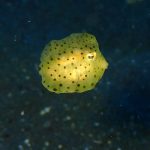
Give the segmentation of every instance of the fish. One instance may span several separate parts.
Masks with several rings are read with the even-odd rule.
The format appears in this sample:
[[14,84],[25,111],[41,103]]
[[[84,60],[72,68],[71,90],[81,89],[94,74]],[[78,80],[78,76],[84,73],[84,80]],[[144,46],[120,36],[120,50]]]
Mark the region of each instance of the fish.
[[58,40],[53,40],[48,43],[44,48],[41,54],[40,61],[39,69],[39,73],[42,79],[42,83],[43,85],[48,91],[53,92],[58,94],[61,93],[80,93],[88,91],[94,89],[99,80],[101,79],[104,73],[108,66],[108,63],[102,54],[99,49],[99,45],[94,35],[84,32],[86,33],[73,33],[62,39]]

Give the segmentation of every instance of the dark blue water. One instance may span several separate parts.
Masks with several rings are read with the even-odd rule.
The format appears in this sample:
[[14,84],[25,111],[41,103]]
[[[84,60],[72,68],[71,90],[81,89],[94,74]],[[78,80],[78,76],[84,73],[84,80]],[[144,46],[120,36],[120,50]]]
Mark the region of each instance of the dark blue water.
[[[61,1],[63,0],[31,0],[7,0],[9,1],[1,0],[0,3],[0,96],[0,150],[82,150],[149,150],[150,144],[150,53],[150,2],[147,0],[138,0],[131,4],[126,0],[123,1],[93,0],[74,1],[70,0]],[[40,59],[40,55],[45,44],[49,41],[55,39],[60,39],[72,33],[85,31],[89,32],[97,37],[102,52],[109,63],[109,66],[100,82],[94,90],[79,94],[59,94],[51,93],[42,86],[40,77],[37,70]]]

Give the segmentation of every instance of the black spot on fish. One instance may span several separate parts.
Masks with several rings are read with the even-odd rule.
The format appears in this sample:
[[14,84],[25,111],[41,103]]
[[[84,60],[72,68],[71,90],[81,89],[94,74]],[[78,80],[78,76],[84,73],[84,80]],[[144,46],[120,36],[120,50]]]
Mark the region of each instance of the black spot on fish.
[[64,86],[62,85],[64,84],[59,84],[60,87]]
[[55,91],[57,91],[57,89],[55,88],[52,89]]
[[80,85],[81,84],[77,84],[78,88]]

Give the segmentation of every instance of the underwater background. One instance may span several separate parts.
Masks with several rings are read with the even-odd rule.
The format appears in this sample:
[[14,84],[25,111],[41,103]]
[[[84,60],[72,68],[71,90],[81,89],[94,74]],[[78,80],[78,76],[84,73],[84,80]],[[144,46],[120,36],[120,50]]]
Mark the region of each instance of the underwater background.
[[[114,1],[108,0],[48,0],[1,0],[0,3],[0,150],[150,150],[150,53],[150,1],[146,0],[118,0]],[[63,38],[70,33],[87,32],[95,35],[100,45],[100,49],[104,55],[109,64],[108,68],[103,77],[96,87],[96,88],[90,91],[78,94],[77,93],[69,94],[57,94],[50,92],[42,86],[41,78],[38,72],[38,66],[40,62],[40,56],[44,47],[50,40]]]

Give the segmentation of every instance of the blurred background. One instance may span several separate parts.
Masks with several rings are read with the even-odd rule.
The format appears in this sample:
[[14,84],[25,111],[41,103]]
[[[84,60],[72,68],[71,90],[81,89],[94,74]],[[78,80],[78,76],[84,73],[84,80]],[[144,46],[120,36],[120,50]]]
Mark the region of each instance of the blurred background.
[[[118,0],[114,1],[106,0],[36,0],[1,0],[0,3],[0,150],[150,150],[150,1],[146,0]],[[44,47],[50,40],[63,38],[68,35],[77,32],[87,32],[95,35],[100,45],[100,49],[109,63],[109,66],[100,82],[95,89],[81,94],[56,94],[50,92],[42,86],[40,77],[37,69],[40,62],[40,56]]]

